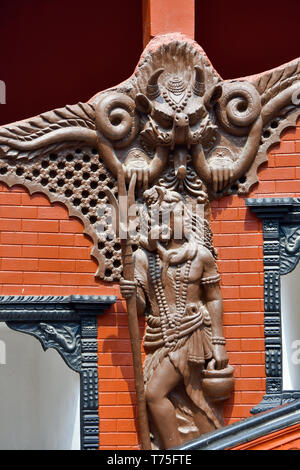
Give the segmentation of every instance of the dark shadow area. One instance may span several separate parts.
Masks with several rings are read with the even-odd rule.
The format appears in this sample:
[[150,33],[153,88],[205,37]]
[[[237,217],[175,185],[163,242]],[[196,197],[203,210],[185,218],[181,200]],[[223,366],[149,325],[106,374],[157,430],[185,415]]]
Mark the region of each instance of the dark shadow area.
[[6,104],[0,107],[0,125],[5,124],[30,117],[55,108],[79,102],[85,102],[98,92],[121,82],[129,77],[133,72],[142,50],[142,4],[140,0],[104,2],[97,0],[53,0],[49,1],[31,0],[2,0],[0,6],[1,79],[6,83]]
[[295,1],[281,2],[272,0],[244,2],[237,0],[206,2],[196,0],[195,25],[195,39],[204,49],[213,65],[223,79],[237,78],[263,72],[276,67],[299,57],[299,27],[300,3]]

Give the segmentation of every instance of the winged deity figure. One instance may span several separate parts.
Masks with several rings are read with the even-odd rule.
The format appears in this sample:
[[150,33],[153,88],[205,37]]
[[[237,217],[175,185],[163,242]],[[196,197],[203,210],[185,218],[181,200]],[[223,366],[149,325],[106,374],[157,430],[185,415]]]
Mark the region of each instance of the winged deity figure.
[[300,90],[300,60],[296,60],[263,74],[237,79],[223,81],[209,61],[205,53],[197,43],[179,33],[161,35],[151,41],[143,53],[134,73],[129,79],[117,86],[99,93],[85,103],[80,103],[44,113],[38,116],[0,127],[0,180],[11,186],[17,184],[24,185],[30,193],[43,192],[50,200],[65,203],[71,216],[76,216],[83,222],[85,231],[94,242],[92,253],[99,265],[97,276],[108,281],[120,279],[122,268],[119,242],[112,233],[109,217],[105,217],[106,196],[104,188],[108,186],[116,193],[116,178],[118,163],[122,163],[127,179],[135,172],[140,186],[159,185],[171,190],[178,190],[192,199],[206,195],[210,199],[233,193],[246,194],[257,180],[257,169],[267,158],[267,151],[271,144],[278,142],[282,130],[295,124],[300,112],[299,102]]

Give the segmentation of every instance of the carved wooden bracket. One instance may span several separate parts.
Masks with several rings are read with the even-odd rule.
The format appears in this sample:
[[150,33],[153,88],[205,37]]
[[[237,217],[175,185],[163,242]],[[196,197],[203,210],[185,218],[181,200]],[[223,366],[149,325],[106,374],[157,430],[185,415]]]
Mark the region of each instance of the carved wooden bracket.
[[251,412],[256,413],[267,410],[300,397],[300,391],[287,391],[282,388],[282,349],[281,326],[281,288],[280,277],[294,270],[300,258],[300,198],[262,198],[260,199],[247,199],[246,203],[255,214],[263,220],[264,249],[264,273],[265,341],[266,355],[265,359],[266,367],[266,394],[261,403],[254,407]]
[[268,72],[245,78],[223,81],[215,70],[198,44],[178,33],[160,36],[152,40],[144,51],[133,75],[126,81],[115,87],[97,94],[87,103],[81,103],[44,113],[39,116],[0,128],[0,180],[11,186],[17,184],[24,185],[30,193],[41,192],[47,195],[51,202],[61,202],[68,208],[70,215],[78,217],[84,223],[84,230],[92,239],[94,244],[92,254],[98,261],[99,267],[96,275],[108,281],[119,279],[122,267],[119,242],[113,233],[106,205],[107,199],[104,189],[108,187],[116,194],[116,177],[118,165],[122,163],[128,179],[133,172],[137,173],[138,184],[145,187],[150,183],[176,190],[193,199],[207,195],[208,199],[234,193],[246,194],[257,180],[257,169],[267,158],[268,147],[280,139],[280,133],[287,127],[294,126],[300,113],[299,101],[300,87],[300,59]]
[[115,296],[91,296],[73,295],[71,296],[0,296],[0,322],[4,321],[13,330],[32,335],[39,340],[44,350],[51,348],[56,349],[68,366],[80,374],[81,388],[80,392],[81,398],[80,417],[81,421],[81,448],[86,450],[99,448],[98,386],[97,325],[97,316],[103,314],[116,300]]

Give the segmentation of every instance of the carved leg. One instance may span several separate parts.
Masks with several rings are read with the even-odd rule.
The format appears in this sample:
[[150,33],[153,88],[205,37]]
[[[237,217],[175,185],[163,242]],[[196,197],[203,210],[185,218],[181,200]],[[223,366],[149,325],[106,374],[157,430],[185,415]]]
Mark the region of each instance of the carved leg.
[[155,425],[159,433],[164,448],[167,449],[181,444],[181,439],[179,434],[177,421],[174,407],[170,400],[166,397],[178,384],[182,379],[181,375],[176,370],[168,358],[165,358],[157,368],[155,371],[146,388],[146,399]]

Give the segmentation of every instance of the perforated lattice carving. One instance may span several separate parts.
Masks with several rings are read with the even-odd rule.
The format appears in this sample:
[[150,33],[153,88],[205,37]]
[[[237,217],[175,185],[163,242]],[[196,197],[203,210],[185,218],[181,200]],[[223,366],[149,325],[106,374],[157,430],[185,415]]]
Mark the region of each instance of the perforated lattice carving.
[[92,254],[99,262],[99,267],[97,275],[108,281],[119,280],[122,271],[121,248],[112,228],[111,215],[107,202],[107,198],[104,191],[105,187],[109,188],[117,195],[117,185],[115,179],[103,165],[100,160],[96,149],[85,147],[65,150],[44,156],[42,160],[38,158],[29,161],[20,159],[16,164],[15,160],[4,159],[0,160],[0,175],[5,175],[8,185],[21,184],[29,188],[30,193],[39,192],[46,193],[51,201],[61,202],[65,204],[69,210],[70,215],[80,217],[85,226],[85,232],[94,240],[94,246]]

